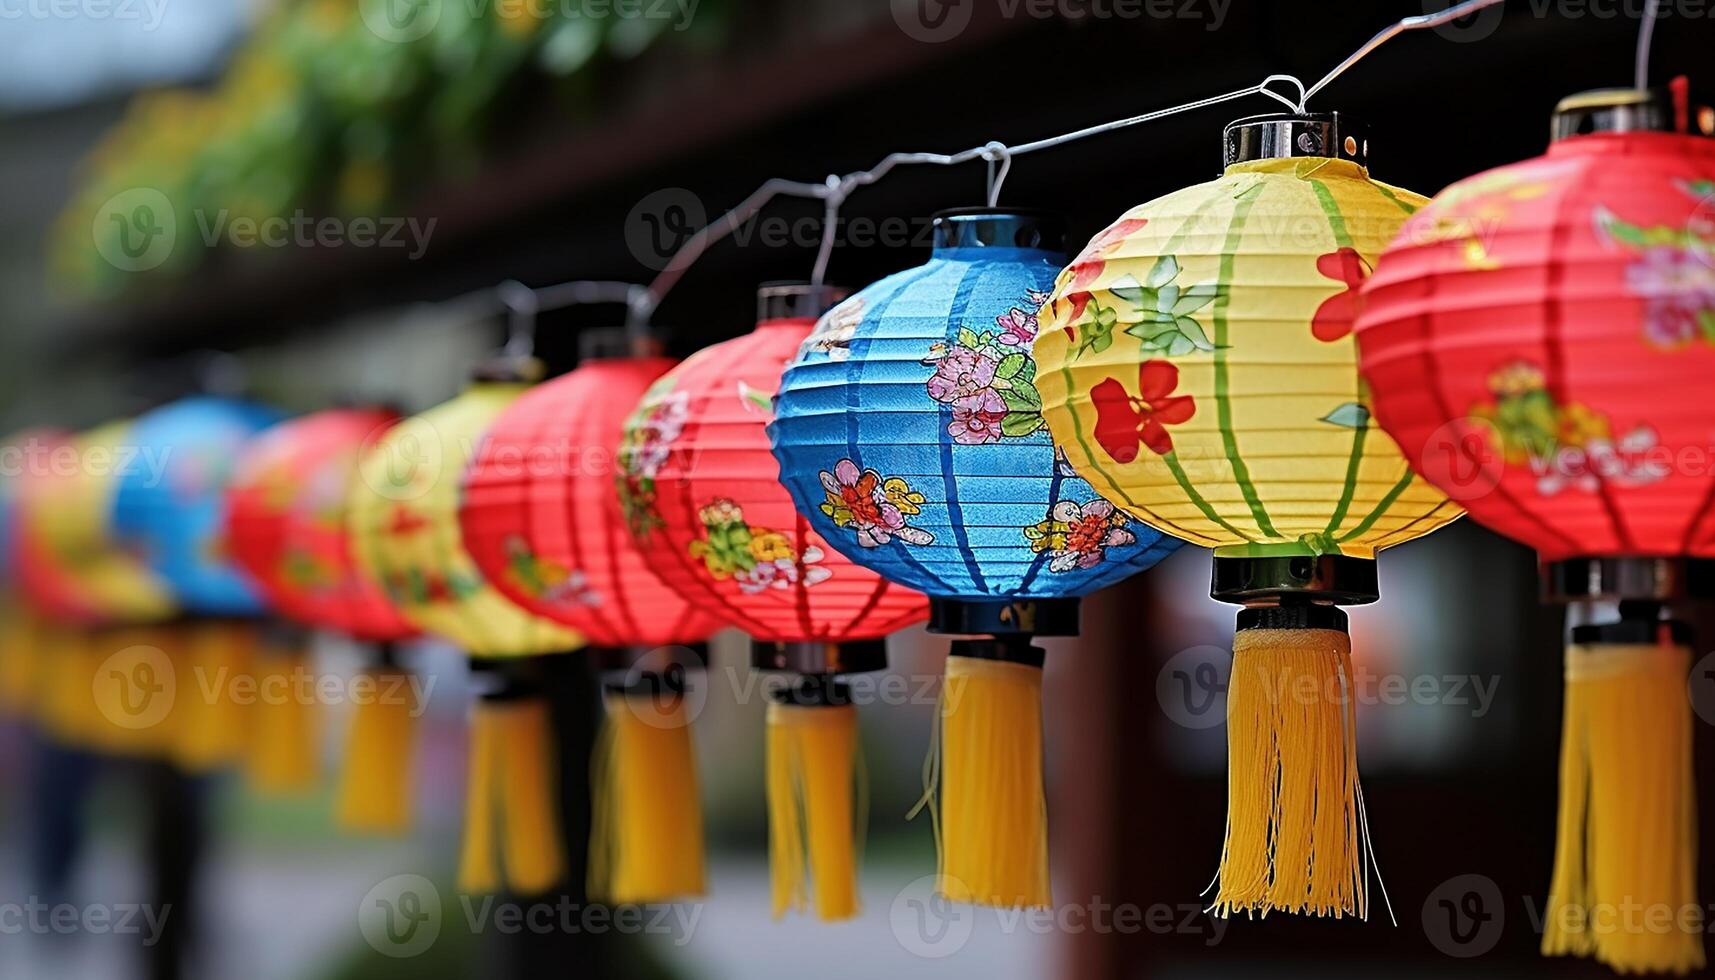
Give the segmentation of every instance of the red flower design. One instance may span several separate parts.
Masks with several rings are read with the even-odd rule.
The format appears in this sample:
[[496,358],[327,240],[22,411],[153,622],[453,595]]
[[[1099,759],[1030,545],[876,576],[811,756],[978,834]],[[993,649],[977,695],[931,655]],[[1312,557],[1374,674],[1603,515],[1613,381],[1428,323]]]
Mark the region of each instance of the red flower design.
[[[1071,312],[1067,320],[1068,324],[1075,323],[1083,314],[1091,298],[1087,290],[1100,276],[1105,268],[1107,254],[1118,244],[1147,225],[1149,219],[1123,219],[1106,229],[1088,244],[1086,248],[1068,267],[1073,270],[1073,279],[1060,293],[1070,293]],[[1064,329],[1069,339],[1076,340],[1075,327],[1068,325]]]
[[1342,247],[1335,252],[1326,254],[1317,259],[1317,270],[1323,276],[1345,284],[1347,288],[1324,302],[1318,309],[1312,320],[1312,332],[1317,339],[1324,342],[1335,342],[1351,334],[1360,309],[1360,289],[1374,270],[1354,248]]
[[1141,444],[1161,456],[1173,451],[1172,440],[1166,426],[1184,423],[1195,415],[1194,397],[1187,395],[1173,396],[1180,376],[1177,367],[1165,360],[1150,360],[1141,365],[1139,375],[1139,397],[1131,397],[1118,380],[1110,378],[1097,385],[1091,394],[1098,413],[1094,437],[1112,459],[1122,464],[1135,461]]

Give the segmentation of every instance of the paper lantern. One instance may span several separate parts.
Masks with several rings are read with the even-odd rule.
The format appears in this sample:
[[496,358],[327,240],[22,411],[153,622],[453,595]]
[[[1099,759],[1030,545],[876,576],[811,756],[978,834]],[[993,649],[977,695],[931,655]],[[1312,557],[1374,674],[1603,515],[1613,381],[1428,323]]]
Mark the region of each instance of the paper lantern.
[[[363,457],[348,506],[352,545],[359,571],[381,586],[398,612],[416,626],[458,644],[479,661],[506,660],[571,651],[584,645],[580,634],[514,605],[486,580],[468,552],[458,515],[463,476],[497,417],[529,389],[527,379],[538,375],[534,364],[498,361],[480,368],[473,383],[455,399],[394,425]],[[517,835],[507,843],[506,883],[515,891],[534,895],[552,885],[564,872],[549,773],[539,762],[548,758],[549,731],[539,691],[517,688],[484,696],[474,711],[463,854],[459,882],[466,891],[490,891],[501,883],[492,866],[495,838],[494,808],[505,808],[501,823]],[[504,731],[514,742],[515,766],[495,751],[497,733]]]
[[255,616],[266,610],[259,590],[231,560],[225,537],[225,492],[241,449],[259,433],[282,418],[279,412],[256,404],[222,398],[198,396],[172,403],[138,417],[118,449],[130,455],[133,463],[121,477],[113,512],[115,535],[139,549],[147,562],[168,583],[180,605],[193,614],[209,616]]
[[304,625],[333,630],[361,640],[390,641],[414,636],[416,629],[396,612],[379,586],[357,572],[348,535],[347,514],[351,488],[362,452],[399,420],[397,414],[379,409],[335,409],[282,423],[260,436],[242,455],[229,494],[228,531],[233,557],[261,587],[277,612]]
[[[325,629],[377,645],[365,674],[381,696],[359,700],[353,707],[352,738],[341,758],[343,769],[334,814],[348,830],[400,832],[409,824],[410,753],[415,723],[406,697],[411,678],[397,667],[386,644],[413,636],[417,630],[395,611],[380,588],[355,569],[348,532],[347,508],[362,451],[399,420],[395,413],[377,408],[328,410],[273,426],[244,450],[229,491],[228,536],[235,561],[252,576],[277,612],[303,626]],[[294,697],[261,704],[248,772],[259,789],[278,795],[314,787],[317,736],[309,705]],[[292,641],[289,632],[261,661],[271,683],[311,669],[301,639]]]
[[40,624],[5,652],[16,671],[7,688],[21,693],[26,685],[40,689],[24,696],[32,700],[40,693],[38,720],[60,741],[89,748],[129,749],[138,739],[100,714],[94,693],[99,662],[124,646],[95,641],[100,630],[105,641],[116,639],[120,628],[161,622],[174,614],[176,608],[164,582],[109,535],[111,502],[120,476],[134,462],[116,451],[125,438],[129,423],[115,423],[75,436],[45,432],[32,433],[19,448],[22,469],[16,481],[18,585]]
[[1621,970],[1686,970],[1704,965],[1701,930],[1624,921],[1612,930],[1572,929],[1565,924],[1622,901],[1652,907],[1693,908],[1696,875],[1690,706],[1684,692],[1690,657],[1688,629],[1660,621],[1663,600],[1707,593],[1683,559],[1715,557],[1715,471],[1707,465],[1715,408],[1707,395],[1715,361],[1715,155],[1715,111],[1692,112],[1682,83],[1676,92],[1612,91],[1567,99],[1556,116],[1557,139],[1545,155],[1474,176],[1449,187],[1405,226],[1366,285],[1359,334],[1363,370],[1376,391],[1375,412],[1424,476],[1464,503],[1477,521],[1540,552],[1553,596],[1568,600],[1621,599],[1618,622],[1591,622],[1574,631],[1568,657],[1560,836],[1543,951],[1593,956]]
[[[250,673],[259,642],[257,628],[267,606],[253,582],[231,559],[225,532],[226,493],[236,460],[249,440],[281,418],[277,411],[248,401],[195,395],[145,413],[134,422],[118,450],[132,461],[120,478],[112,512],[115,537],[137,551],[166,584],[189,619],[161,638],[163,649],[176,661],[176,676],[187,678],[241,677]],[[189,696],[183,688],[173,704],[169,749],[175,762],[193,772],[209,772],[239,760],[246,741],[246,714],[229,683],[214,690],[213,696]]]
[[[528,393],[497,418],[467,479],[461,517],[465,541],[477,564],[506,596],[526,610],[576,628],[596,647],[643,657],[656,648],[700,643],[723,624],[666,586],[629,534],[626,509],[615,486],[615,462],[626,417],[641,398],[676,362],[660,356],[628,356],[626,341],[614,334],[586,336],[585,359],[579,368]],[[597,891],[614,901],[664,900],[702,892],[701,819],[693,805],[672,812],[663,800],[650,811],[680,821],[654,840],[641,835],[644,817],[621,814],[607,823],[620,835],[600,843],[623,852],[610,865],[614,880],[594,883]],[[653,707],[609,711],[610,733],[601,740],[609,749],[650,736],[635,729]],[[642,766],[648,786],[694,784],[694,772]],[[644,871],[644,850],[671,850],[685,859],[665,865],[648,864],[664,877]],[[629,797],[617,783],[598,792],[597,807],[622,805]],[[690,762],[688,727],[678,726],[675,736],[686,741],[669,759]],[[647,685],[612,694],[618,698],[647,699],[659,692]],[[621,778],[631,775],[609,761],[597,760],[596,770]]]
[[467,478],[461,518],[465,542],[477,564],[502,593],[524,609],[578,629],[594,647],[648,647],[701,642],[723,624],[665,586],[627,530],[627,515],[615,490],[615,460],[625,419],[642,395],[677,362],[661,357],[599,357],[525,395],[496,419]]
[[[978,210],[942,213],[935,220],[935,246],[928,263],[865,288],[824,316],[784,375],[770,431],[783,482],[818,536],[853,561],[930,596],[932,631],[993,635],[993,641],[960,641],[948,665],[950,690],[943,701],[943,893],[950,897],[1004,905],[1046,905],[1049,898],[1039,759],[1041,655],[1028,636],[1076,633],[1076,598],[1151,566],[1178,544],[1118,511],[1066,468],[1045,428],[1031,348],[1037,329],[1036,312],[1063,261],[1065,226],[1056,215]],[[1012,689],[1024,692],[1006,718],[993,716]]]
[[884,637],[927,616],[926,598],[846,559],[814,530],[780,482],[766,431],[783,371],[826,308],[846,295],[830,288],[779,284],[761,290],[759,323],[750,334],[699,351],[652,386],[628,421],[619,458],[621,489],[636,501],[628,521],[639,547],[663,580],[689,601],[751,634],[755,668],[799,675],[803,680],[778,694],[769,707],[767,775],[775,915],[813,905],[823,920],[846,919],[858,910],[853,795],[857,715],[836,675],[885,668]]
[[484,577],[468,551],[458,516],[463,474],[495,419],[529,389],[524,381],[477,381],[456,399],[396,424],[364,455],[349,503],[352,550],[359,569],[382,589],[398,613],[420,629],[440,635],[476,657],[501,658],[564,652],[584,645],[581,635],[511,603]]
[[1225,131],[1226,170],[1220,178],[1140,205],[1094,239],[1054,285],[1036,347],[1044,414],[1073,467],[1102,494],[1138,518],[1185,540],[1215,549],[1214,595],[1249,607],[1240,615],[1229,698],[1229,821],[1214,907],[1218,913],[1278,911],[1367,915],[1366,843],[1349,702],[1331,695],[1293,712],[1281,711],[1279,683],[1300,682],[1316,692],[1349,690],[1351,667],[1345,615],[1334,606],[1376,600],[1375,552],[1430,532],[1461,513],[1437,488],[1415,477],[1392,439],[1373,426],[1351,336],[1358,291],[1378,254],[1423,198],[1369,179],[1366,139],[1351,121],[1333,116],[1263,116],[1236,122]]

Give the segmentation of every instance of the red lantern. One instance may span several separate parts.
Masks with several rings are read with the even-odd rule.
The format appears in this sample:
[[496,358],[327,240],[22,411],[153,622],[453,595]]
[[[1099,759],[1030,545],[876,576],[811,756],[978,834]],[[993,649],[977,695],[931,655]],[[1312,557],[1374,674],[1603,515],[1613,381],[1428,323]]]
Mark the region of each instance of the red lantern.
[[641,396],[677,362],[663,357],[593,357],[573,372],[528,391],[495,420],[467,473],[460,518],[465,547],[489,582],[523,609],[577,629],[593,647],[626,648],[699,643],[724,625],[664,585],[630,535],[614,482],[614,461],[624,421]]
[[614,461],[624,421],[638,401],[676,362],[649,354],[629,356],[621,338],[605,333],[590,336],[581,368],[524,394],[495,420],[467,473],[460,518],[465,548],[491,584],[526,610],[577,629],[597,651],[604,667],[628,667],[629,678],[608,685],[606,721],[591,768],[597,776],[589,860],[591,897],[614,903],[670,901],[703,893],[703,841],[683,674],[686,665],[671,648],[700,643],[723,625],[663,584],[631,537],[615,483]]
[[[1556,140],[1546,155],[1473,177],[1450,188],[1410,219],[1364,288],[1356,335],[1376,417],[1422,474],[1464,505],[1475,520],[1536,549],[1547,564],[1549,595],[1586,607],[1568,647],[1558,849],[1545,919],[1544,954],[1591,956],[1624,972],[1684,972],[1704,965],[1701,929],[1659,912],[1695,907],[1696,831],[1691,712],[1685,688],[1692,654],[1689,627],[1663,617],[1666,601],[1714,594],[1700,574],[1715,555],[1715,405],[1708,388],[1715,371],[1715,139],[1715,109],[1692,110],[1683,79],[1670,92],[1623,89],[1566,99],[1555,117]],[[1614,923],[1600,917],[1628,907],[1644,909],[1649,921],[1622,912]]]
[[793,690],[777,693],[768,710],[766,778],[774,915],[812,908],[825,921],[857,915],[861,823],[853,805],[859,745],[856,709],[836,675],[884,669],[886,660],[882,637],[928,616],[927,598],[843,557],[812,528],[782,484],[766,431],[782,373],[818,320],[845,293],[824,287],[779,284],[762,289],[760,321],[753,333],[698,352],[652,387],[628,422],[618,461],[632,534],[663,578],[682,595],[751,634],[756,669],[800,675]]
[[764,318],[752,333],[694,354],[649,391],[628,424],[618,463],[627,482],[650,481],[649,493],[638,495],[629,526],[652,565],[678,593],[765,643],[833,643],[877,639],[927,617],[927,599],[851,562],[827,544],[796,509],[784,485],[765,430],[784,368],[814,327],[816,315],[767,318],[768,303],[800,301],[815,294],[808,287],[766,287]]
[[1715,437],[1715,404],[1706,397],[1715,351],[1715,141],[1680,132],[1596,132],[1559,140],[1542,156],[1460,181],[1410,220],[1365,286],[1359,332],[1363,372],[1374,390],[1374,411],[1420,472],[1465,506],[1474,520],[1538,550],[1546,561],[1589,555],[1715,556],[1715,465],[1676,466],[1690,452],[1706,457]]
[[234,560],[262,586],[275,610],[304,625],[335,630],[361,640],[390,641],[412,637],[417,631],[395,611],[380,588],[358,572],[352,556],[346,521],[347,502],[359,459],[369,443],[399,420],[394,412],[374,408],[328,410],[278,425],[257,439],[242,455],[228,497],[228,541]]

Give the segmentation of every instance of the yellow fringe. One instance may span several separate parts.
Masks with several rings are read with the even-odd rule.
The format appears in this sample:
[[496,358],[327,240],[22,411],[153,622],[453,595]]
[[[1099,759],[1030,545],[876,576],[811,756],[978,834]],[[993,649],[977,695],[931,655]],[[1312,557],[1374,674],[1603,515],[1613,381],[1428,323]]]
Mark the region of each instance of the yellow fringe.
[[938,893],[950,900],[1011,908],[1047,908],[1052,900],[1048,861],[1047,812],[1043,774],[1041,669],[1028,665],[959,656],[948,656],[936,737],[926,775],[926,803],[932,807],[936,783],[940,790],[940,813],[935,814],[938,854]]
[[188,625],[184,638],[185,660],[176,673],[177,695],[175,706],[176,743],[173,757],[183,769],[193,773],[206,773],[241,761],[253,716],[250,705],[241,705],[234,697],[234,679],[252,675],[259,633],[254,623],[239,621],[207,621]]
[[858,877],[863,839],[863,820],[867,807],[855,706],[810,706],[770,703],[767,712],[766,743],[766,776],[773,917],[780,921],[788,911],[807,912],[813,890],[815,913],[822,922],[850,919],[860,912]]
[[460,889],[472,893],[497,891],[500,882],[495,859],[496,837],[504,860],[508,890],[527,897],[546,893],[561,881],[566,869],[558,818],[558,787],[551,718],[546,703],[539,700],[509,700],[479,703],[472,720],[473,741],[465,839],[461,857]]
[[101,712],[96,699],[95,684],[97,672],[108,651],[92,631],[79,627],[53,625],[41,632],[42,678],[46,686],[42,717],[45,731],[56,741],[69,747],[105,751],[111,749],[120,739],[109,731],[114,727]]
[[33,718],[36,709],[35,698],[38,687],[42,625],[36,615],[19,603],[7,603],[0,626],[0,711],[12,719]]
[[478,703],[472,714],[465,820],[458,879],[459,889],[466,893],[490,893],[500,890],[500,877],[495,852],[495,828],[494,809],[496,777],[500,750],[497,716],[484,704]]
[[1620,972],[1685,972],[1704,967],[1702,910],[1696,898],[1697,838],[1691,707],[1685,690],[1692,654],[1684,646],[1606,645],[1568,647],[1556,858],[1548,904],[1542,954],[1591,957]]
[[368,672],[375,679],[372,689],[386,695],[355,705],[335,799],[334,816],[337,826],[350,833],[404,836],[412,826],[413,764],[419,706],[408,676],[400,671],[379,669]]
[[1286,912],[1338,917],[1368,914],[1367,870],[1368,837],[1357,765],[1349,635],[1336,629],[1255,629],[1236,633],[1227,711],[1229,808],[1226,834],[1212,909],[1216,914]]
[[286,797],[314,791],[319,780],[318,708],[311,693],[300,682],[311,675],[309,655],[302,651],[275,651],[258,659],[258,699],[254,709],[254,728],[245,759],[247,782],[256,793]]
[[615,904],[665,902],[699,896],[704,892],[704,847],[700,801],[690,730],[683,697],[609,691],[606,697],[606,719],[592,758],[593,804],[588,887],[592,899]]
[[558,798],[559,784],[551,716],[545,701],[532,700],[497,703],[501,747],[500,770],[500,799],[504,832],[502,843],[510,891],[520,895],[540,895],[560,883],[565,873],[564,850],[560,834]]

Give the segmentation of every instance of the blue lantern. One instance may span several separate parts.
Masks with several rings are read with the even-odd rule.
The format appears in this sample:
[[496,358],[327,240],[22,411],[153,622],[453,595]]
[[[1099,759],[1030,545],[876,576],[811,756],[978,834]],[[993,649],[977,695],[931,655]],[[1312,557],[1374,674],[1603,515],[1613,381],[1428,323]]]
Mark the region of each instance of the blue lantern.
[[[826,315],[786,371],[770,433],[785,485],[818,532],[850,559],[931,597],[937,610],[931,621],[951,632],[1012,632],[1002,617],[1019,613],[1018,600],[1070,599],[1097,590],[1154,564],[1177,547],[1177,541],[1127,518],[1066,467],[1044,426],[1031,351],[1039,307],[1067,258],[1061,251],[1066,226],[1053,215],[985,210],[943,213],[935,218],[935,248],[927,265],[888,277],[856,294]],[[1075,633],[1075,606],[1037,602],[1035,634]]]
[[113,515],[115,536],[138,550],[148,564],[166,581],[185,610],[196,615],[220,617],[251,616],[265,611],[260,592],[229,559],[224,542],[225,491],[241,447],[259,432],[282,418],[276,411],[252,403],[200,395],[175,402],[141,415],[130,430],[122,458],[115,461],[121,468]]
[[931,597],[930,631],[989,637],[955,641],[948,664],[941,719],[941,893],[949,898],[1007,906],[1048,905],[1045,808],[1041,784],[1040,679],[1043,654],[1029,638],[1077,633],[1077,598],[1148,568],[1178,548],[1178,541],[1126,516],[1070,471],[1044,426],[1032,352],[1040,309],[1067,259],[1063,219],[1044,213],[986,209],[945,212],[934,220],[934,247],[929,263],[870,285],[825,315],[784,374],[770,431],[783,482],[818,533],[851,560]]

